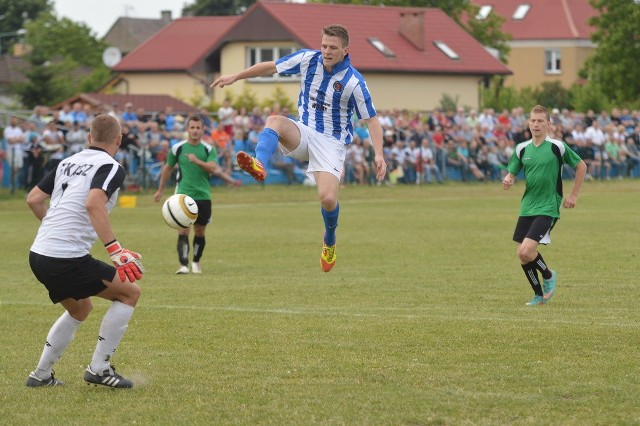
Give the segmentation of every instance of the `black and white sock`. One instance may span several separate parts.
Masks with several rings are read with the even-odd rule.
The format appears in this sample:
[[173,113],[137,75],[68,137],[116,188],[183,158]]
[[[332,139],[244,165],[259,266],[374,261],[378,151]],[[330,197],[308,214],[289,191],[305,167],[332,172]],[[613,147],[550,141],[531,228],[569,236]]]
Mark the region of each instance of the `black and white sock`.
[[539,296],[543,296],[543,291],[539,279],[537,271],[537,267],[535,261],[533,261],[526,264],[521,265],[524,272],[535,294]]
[[552,273],[545,262],[540,253],[538,253],[538,255],[534,261],[535,265],[536,263],[536,268],[540,271],[544,279],[547,280],[551,278],[552,277]]
[[194,236],[193,245],[194,256],[193,257],[193,262],[199,262],[205,247],[205,237]]
[[188,235],[178,235],[177,247],[178,255],[180,264],[186,266],[188,265],[189,248],[189,239]]

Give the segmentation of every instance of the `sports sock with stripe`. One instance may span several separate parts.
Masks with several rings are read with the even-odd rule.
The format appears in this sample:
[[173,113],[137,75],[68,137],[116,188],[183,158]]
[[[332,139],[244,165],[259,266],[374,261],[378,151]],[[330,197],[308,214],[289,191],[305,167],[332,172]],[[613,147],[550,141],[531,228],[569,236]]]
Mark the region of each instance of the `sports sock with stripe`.
[[552,273],[545,262],[540,253],[538,253],[538,255],[534,261],[532,261],[536,264],[536,268],[540,271],[542,275],[545,280],[549,280],[552,276]]
[[539,296],[543,296],[543,291],[539,279],[536,267],[535,260],[526,264],[521,265],[530,284],[535,294]]
[[186,266],[188,265],[189,248],[189,239],[188,235],[178,235],[177,248],[179,260],[180,264]]
[[193,257],[193,262],[199,262],[204,250],[206,241],[204,236],[200,237],[198,236],[194,236],[193,245],[194,256]]

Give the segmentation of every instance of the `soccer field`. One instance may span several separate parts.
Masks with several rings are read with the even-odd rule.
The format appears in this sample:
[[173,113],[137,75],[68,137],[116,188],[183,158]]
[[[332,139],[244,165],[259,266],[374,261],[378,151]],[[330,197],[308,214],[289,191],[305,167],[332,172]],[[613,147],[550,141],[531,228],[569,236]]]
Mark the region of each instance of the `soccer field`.
[[[268,187],[214,188],[213,224],[208,228],[202,275],[177,276],[176,233],[165,225],[151,194],[138,195],[137,208],[114,208],[111,215],[116,235],[125,247],[143,254],[145,268],[140,302],[114,360],[119,373],[135,381],[133,390],[116,390],[91,387],[82,382],[82,373],[92,356],[100,321],[109,303],[94,298],[94,310],[54,369],[66,386],[32,390],[23,384],[38,361],[47,332],[63,309],[52,304],[28,267],[28,251],[38,226],[22,197],[0,194],[0,260],[0,423],[10,425],[45,423],[71,425],[101,424],[270,425],[375,425],[554,424],[583,425],[640,424],[640,371],[637,351],[640,344],[639,275],[640,181],[585,182],[576,209],[563,211],[550,245],[540,249],[550,267],[558,271],[557,294],[547,306],[525,307],[532,293],[520,267],[511,238],[523,189],[522,181],[506,192],[499,183],[447,183],[439,186],[349,187],[341,190],[336,267],[328,274],[320,272],[319,260],[323,227],[314,187]],[[93,255],[107,261],[106,251],[97,245]],[[573,182],[565,182],[565,193],[570,191]]]

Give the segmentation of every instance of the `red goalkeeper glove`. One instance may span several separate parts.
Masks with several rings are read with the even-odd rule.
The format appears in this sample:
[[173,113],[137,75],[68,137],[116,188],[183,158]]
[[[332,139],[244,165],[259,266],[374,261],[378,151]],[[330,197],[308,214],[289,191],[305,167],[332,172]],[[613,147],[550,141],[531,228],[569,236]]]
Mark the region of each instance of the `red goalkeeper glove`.
[[123,248],[117,240],[114,241],[105,245],[106,250],[109,254],[111,259],[117,270],[120,280],[124,283],[127,279],[132,283],[142,278],[142,274],[146,271],[145,270],[139,259],[143,256],[139,254]]

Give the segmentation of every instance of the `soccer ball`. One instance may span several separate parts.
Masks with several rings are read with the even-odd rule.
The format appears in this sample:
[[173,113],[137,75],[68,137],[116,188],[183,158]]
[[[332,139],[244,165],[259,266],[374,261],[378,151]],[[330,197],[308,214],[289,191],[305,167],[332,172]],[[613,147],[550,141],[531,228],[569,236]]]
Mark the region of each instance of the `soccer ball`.
[[198,208],[196,202],[189,196],[182,194],[174,194],[167,199],[163,205],[162,210],[163,217],[165,221],[170,227],[178,230],[188,228],[196,221],[198,214]]

